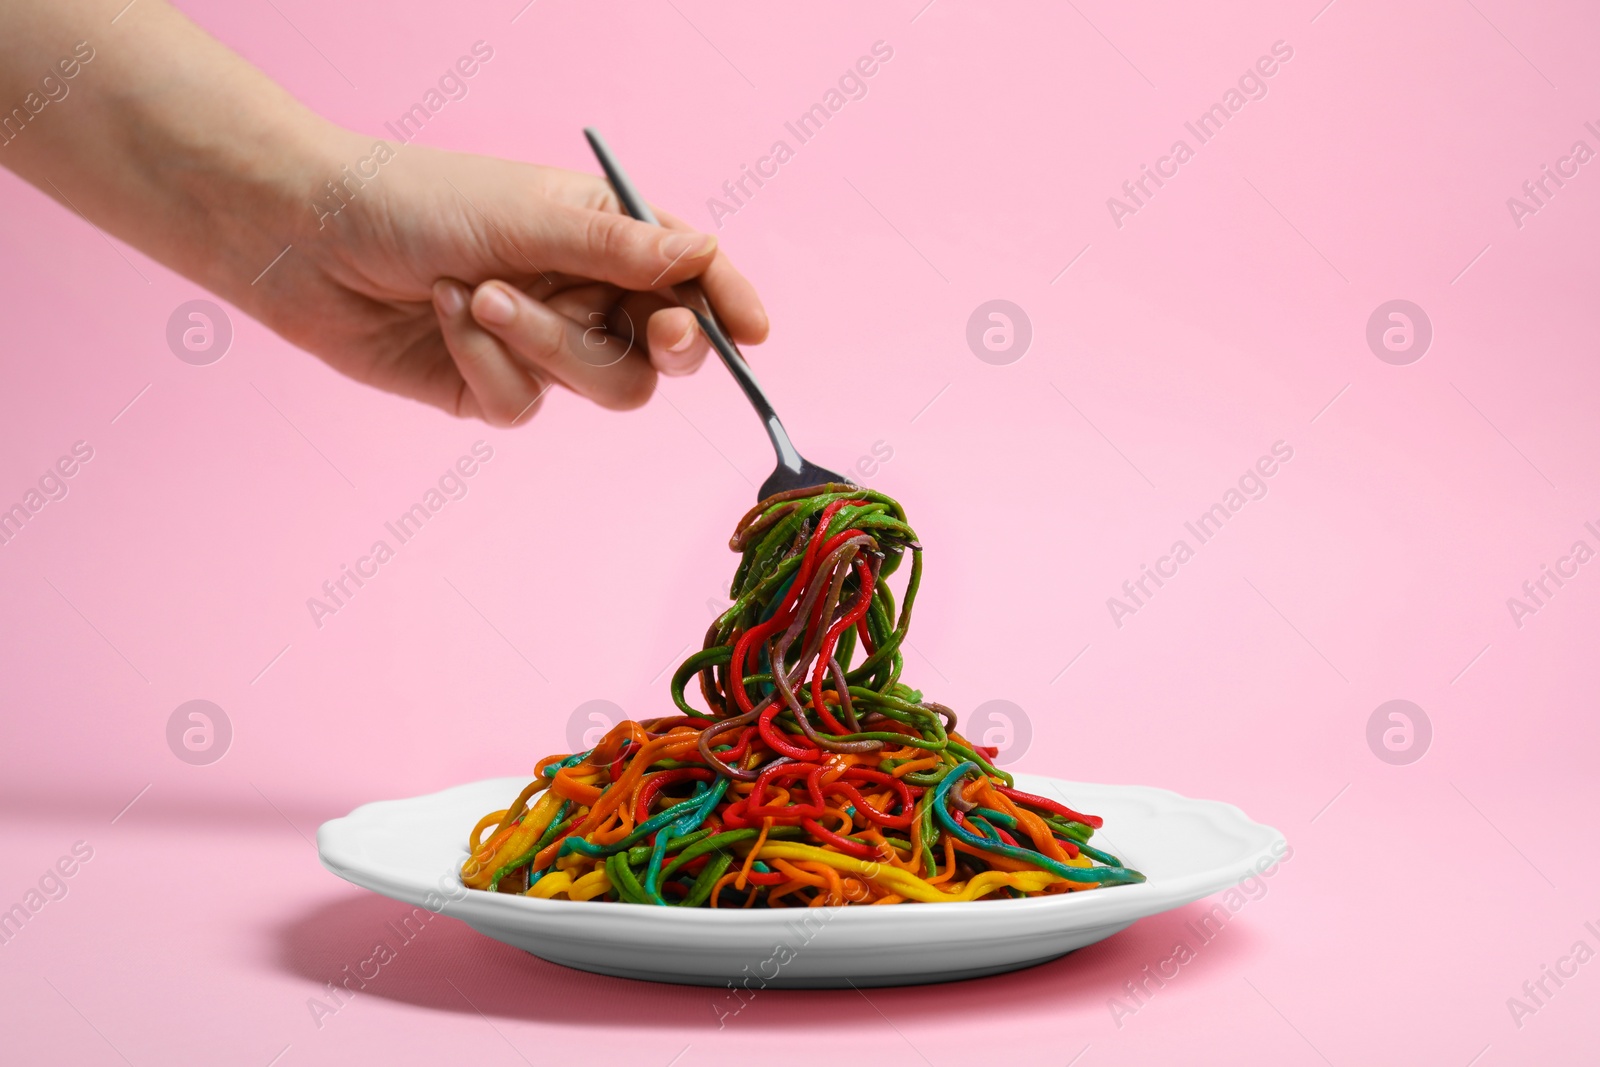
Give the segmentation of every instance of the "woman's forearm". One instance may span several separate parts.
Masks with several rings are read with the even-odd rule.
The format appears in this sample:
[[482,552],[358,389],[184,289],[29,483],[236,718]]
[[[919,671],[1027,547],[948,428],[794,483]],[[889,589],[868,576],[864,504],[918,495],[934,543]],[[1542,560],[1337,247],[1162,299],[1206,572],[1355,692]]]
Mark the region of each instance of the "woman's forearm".
[[126,0],[6,0],[0,17],[0,162],[90,221],[249,310],[251,281],[288,242],[284,221],[299,218],[308,194],[327,174],[342,134],[161,0],[140,0],[125,9]]

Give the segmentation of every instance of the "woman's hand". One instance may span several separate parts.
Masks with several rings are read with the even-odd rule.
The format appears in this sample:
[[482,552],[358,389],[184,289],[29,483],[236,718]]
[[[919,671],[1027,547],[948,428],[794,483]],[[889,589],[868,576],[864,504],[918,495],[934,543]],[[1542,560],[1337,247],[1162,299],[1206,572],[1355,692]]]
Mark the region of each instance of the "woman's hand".
[[[529,418],[550,386],[558,384],[614,410],[639,406],[653,393],[657,374],[690,374],[705,358],[708,346],[692,315],[670,298],[669,285],[698,276],[735,340],[753,344],[765,338],[768,320],[753,289],[720,252],[714,239],[662,213],[665,229],[626,218],[605,180],[560,170],[403,145],[387,163],[367,162],[360,170],[376,177],[345,181],[343,202],[326,189],[315,207],[308,196],[291,250],[255,286],[258,315],[274,329],[355,379],[496,425],[511,425]],[[343,138],[350,161],[373,159],[373,143],[350,135]]]
[[61,94],[0,149],[0,162],[95,224],[208,288],[354,379],[500,426],[526,420],[548,388],[559,384],[612,409],[638,406],[652,394],[657,374],[689,374],[703,361],[707,346],[690,313],[670,300],[669,285],[698,276],[734,339],[752,344],[765,338],[768,320],[753,290],[705,235],[662,213],[666,229],[627,219],[603,179],[553,169],[408,145],[388,144],[332,127],[161,0],[9,0],[0,7],[0,100],[23,99],[34,87],[40,62],[66,56],[52,85]]

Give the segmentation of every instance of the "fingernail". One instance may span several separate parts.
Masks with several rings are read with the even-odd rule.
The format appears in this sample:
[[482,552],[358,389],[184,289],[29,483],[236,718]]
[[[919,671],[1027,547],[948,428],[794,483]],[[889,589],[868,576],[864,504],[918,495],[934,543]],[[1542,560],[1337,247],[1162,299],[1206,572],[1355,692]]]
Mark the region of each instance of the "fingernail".
[[670,262],[687,257],[699,258],[709,254],[716,246],[716,237],[709,234],[672,234],[663,238],[661,245],[661,252]]
[[692,321],[688,328],[680,339],[668,346],[668,351],[677,354],[685,352],[692,346],[699,332],[698,325]]
[[472,299],[473,316],[484,326],[505,326],[510,324],[516,316],[517,311],[515,303],[499,284],[489,283],[479,287]]
[[449,317],[456,317],[465,309],[468,294],[464,286],[448,279],[440,279],[433,285],[433,296],[438,309]]

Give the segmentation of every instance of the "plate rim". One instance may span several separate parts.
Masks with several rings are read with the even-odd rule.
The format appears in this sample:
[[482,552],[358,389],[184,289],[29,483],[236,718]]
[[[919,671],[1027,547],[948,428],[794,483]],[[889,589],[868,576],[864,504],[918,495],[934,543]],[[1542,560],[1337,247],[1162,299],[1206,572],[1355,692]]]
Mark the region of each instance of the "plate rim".
[[[403,805],[424,804],[449,794],[496,785],[519,789],[528,782],[526,776],[501,776],[460,783],[420,795],[367,802],[318,826],[316,841],[321,865],[341,878],[370,891],[424,908],[432,898],[440,898],[440,905],[429,910],[497,925],[563,921],[580,927],[596,922],[663,929],[697,925],[739,929],[787,925],[805,909],[750,909],[672,908],[622,902],[568,901],[468,890],[461,884],[454,864],[448,873],[454,885],[440,885],[444,872],[430,885],[421,874],[409,879],[364,867],[346,851],[361,825],[380,812]],[[974,913],[992,918],[1062,912],[1076,922],[1094,922],[1104,911],[1136,911],[1143,918],[1199,900],[1243,879],[1280,846],[1288,847],[1287,838],[1278,828],[1253,820],[1233,802],[1191,797],[1161,786],[1074,781],[1041,774],[1016,772],[1017,777],[1063,786],[1110,790],[1210,814],[1214,825],[1260,841],[1245,857],[1171,878],[1040,898],[936,903],[936,914],[955,922]],[[845,906],[818,909],[829,914],[829,925],[866,923],[876,926],[928,920],[930,907],[857,907]],[[465,834],[459,856],[466,857]],[[1272,862],[1282,863],[1282,852]]]

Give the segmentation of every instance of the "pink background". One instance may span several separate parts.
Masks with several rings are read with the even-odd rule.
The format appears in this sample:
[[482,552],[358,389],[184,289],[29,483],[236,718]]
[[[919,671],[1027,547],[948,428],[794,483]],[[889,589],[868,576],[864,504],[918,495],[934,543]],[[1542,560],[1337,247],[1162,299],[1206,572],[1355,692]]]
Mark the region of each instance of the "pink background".
[[[97,232],[8,174],[0,223],[6,382],[0,405],[0,501],[9,506],[78,439],[95,457],[0,555],[5,620],[0,905],[9,906],[80,839],[95,855],[0,953],[8,1045],[26,1062],[305,1064],[569,1059],[689,1064],[736,1063],[817,1030],[862,1062],[1437,1063],[1570,1062],[1596,1039],[1600,962],[1587,965],[1519,1028],[1505,1002],[1600,922],[1594,824],[1600,564],[1589,564],[1519,629],[1505,603],[1600,519],[1596,266],[1600,163],[1591,162],[1519,229],[1505,201],[1600,123],[1593,10],[1492,0],[1183,4],[807,4],[777,12],[706,0],[620,5],[475,0],[450,5],[188,2],[191,15],[326,115],[376,135],[479,38],[495,57],[421,135],[425,143],[593,170],[579,127],[598,124],[651,198],[710,228],[706,202],[881,39],[895,56],[718,234],[764,295],[775,330],[752,358],[805,452],[842,470],[882,440],[894,453],[872,483],[903,500],[929,552],[908,678],[961,712],[998,698],[1025,708],[1034,740],[1016,768],[1227,799],[1288,834],[1294,857],[1178,978],[1118,1026],[1107,999],[1170,949],[1198,904],[1026,973],[949,986],[847,993],[767,993],[719,1032],[708,992],[569,973],[441,920],[320,1029],[305,1003],[405,910],[324,872],[309,843],[319,822],[361,803],[529,769],[563,740],[574,707],[602,698],[644,717],[667,708],[663,670],[699,638],[732,570],[724,539],[771,465],[758,425],[715,365],[622,417],[561,394],[525,429],[493,432],[354,385],[235,312],[232,350],[214,366],[186,366],[165,345],[168,314],[204,292]],[[495,459],[336,616],[315,627],[304,603],[481,438]],[[1104,603],[1280,439],[1295,458],[1135,616],[1115,627]],[[1267,87],[1120,229],[1105,204],[1279,39],[1295,50]],[[1431,350],[1408,367],[1380,362],[1364,341],[1372,310],[1397,297],[1419,303],[1435,328]],[[168,715],[197,697],[225,708],[235,737],[220,763],[190,767],[167,749]],[[1035,337],[1020,362],[990,366],[966,347],[968,314],[995,297],[1024,307]],[[1391,767],[1367,748],[1368,716],[1397,697],[1422,706],[1435,734],[1420,762]]]

